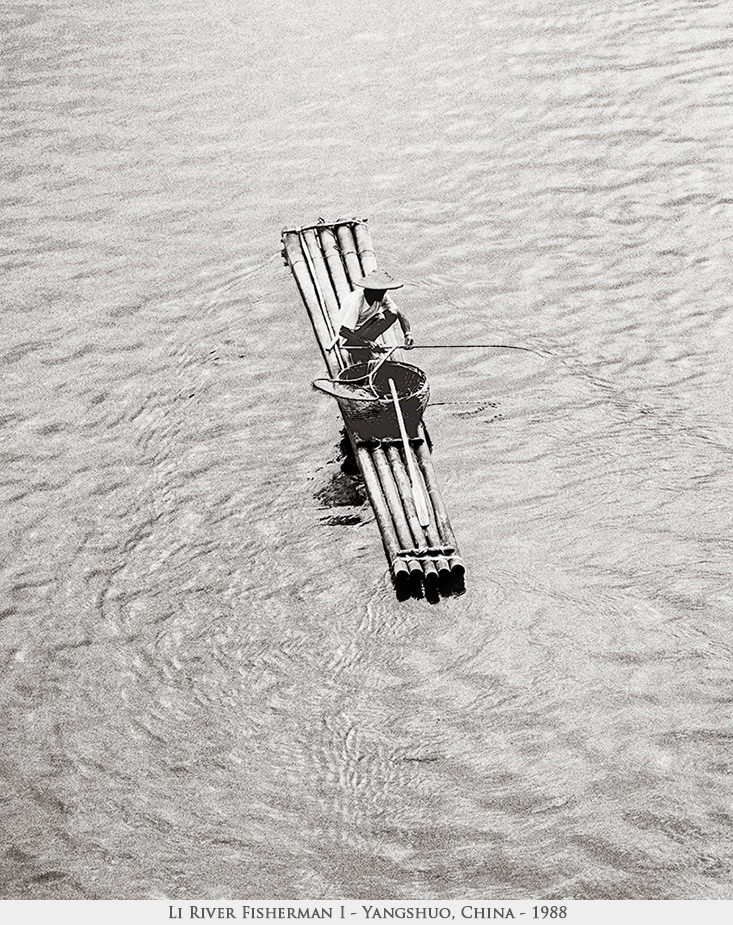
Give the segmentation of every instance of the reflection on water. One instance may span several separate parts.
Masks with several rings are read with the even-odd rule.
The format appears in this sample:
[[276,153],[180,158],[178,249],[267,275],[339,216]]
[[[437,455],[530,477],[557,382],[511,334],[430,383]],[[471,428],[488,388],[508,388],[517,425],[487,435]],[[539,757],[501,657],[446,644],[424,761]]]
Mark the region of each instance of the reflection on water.
[[[730,248],[728,7],[722,3],[473,3],[459,8],[423,0],[390,7],[166,0],[160,5],[11,1],[3,6],[2,228],[2,566],[1,570],[3,897],[426,897],[731,898],[731,525]],[[436,468],[468,570],[465,594],[396,600],[376,527],[357,480],[341,469],[338,416],[333,402],[308,388],[323,369],[295,288],[277,255],[280,228],[322,216],[369,215],[378,254],[410,281],[400,298],[423,344],[507,342],[539,351],[424,350],[434,405],[428,411]]]
[[[333,512],[322,518],[322,522],[332,526],[357,524],[370,522],[372,517],[363,483],[358,473],[358,467],[345,432],[343,431],[337,453],[329,465],[327,480],[315,491],[314,498],[325,509]],[[340,510],[347,507],[348,511]]]

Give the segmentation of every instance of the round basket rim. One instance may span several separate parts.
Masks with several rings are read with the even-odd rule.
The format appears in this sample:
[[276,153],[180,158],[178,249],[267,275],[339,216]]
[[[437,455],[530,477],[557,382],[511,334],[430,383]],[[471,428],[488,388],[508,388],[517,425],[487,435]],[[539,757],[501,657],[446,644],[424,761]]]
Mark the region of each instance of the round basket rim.
[[[385,369],[391,366],[396,366],[419,372],[427,381],[427,375],[423,369],[414,364],[404,362],[395,360],[387,360],[382,365],[381,369]],[[367,366],[368,362],[360,361],[350,365],[339,371],[338,378],[340,379],[345,372],[363,366]]]
[[[429,387],[427,376],[424,370],[413,364],[397,361],[388,360],[381,366],[379,373],[386,372],[391,365],[399,368],[418,373],[422,379],[416,388],[412,389],[408,394],[402,394],[398,396],[401,402],[419,395],[421,390]],[[339,372],[337,382],[349,383],[349,378],[342,378],[344,373],[351,370],[369,366],[368,362],[360,361],[346,367]],[[392,396],[375,396],[370,400],[376,403],[389,405],[393,403]],[[351,401],[366,401],[366,398],[346,396],[334,396],[340,400]]]

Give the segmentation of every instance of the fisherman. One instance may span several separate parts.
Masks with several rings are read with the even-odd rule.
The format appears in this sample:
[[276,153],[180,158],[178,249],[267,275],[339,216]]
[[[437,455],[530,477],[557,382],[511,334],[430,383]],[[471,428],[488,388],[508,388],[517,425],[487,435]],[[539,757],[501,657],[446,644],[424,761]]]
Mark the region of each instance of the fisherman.
[[398,321],[403,333],[405,348],[409,349],[414,345],[409,321],[387,292],[403,287],[403,283],[384,270],[374,269],[361,278],[353,281],[357,288],[344,298],[336,322],[338,336],[351,355],[352,361],[367,360],[377,353],[385,353],[388,348],[375,344],[376,339]]

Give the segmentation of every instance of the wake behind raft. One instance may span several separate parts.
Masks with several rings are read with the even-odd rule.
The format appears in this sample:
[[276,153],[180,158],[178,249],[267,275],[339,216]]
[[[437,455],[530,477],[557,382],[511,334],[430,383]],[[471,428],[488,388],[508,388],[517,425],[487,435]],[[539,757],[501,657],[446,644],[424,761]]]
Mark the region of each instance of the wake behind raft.
[[390,352],[368,362],[353,363],[347,350],[340,344],[335,322],[342,302],[356,286],[354,282],[377,268],[377,261],[365,218],[329,223],[321,221],[309,226],[282,230],[282,254],[293,275],[305,307],[328,372],[328,378],[313,383],[337,399],[344,423],[382,538],[386,555],[395,582],[424,581],[427,586],[462,578],[465,570],[436,478],[427,434],[422,418],[429,392],[426,376],[420,368],[405,362],[401,337],[394,324],[374,340]]

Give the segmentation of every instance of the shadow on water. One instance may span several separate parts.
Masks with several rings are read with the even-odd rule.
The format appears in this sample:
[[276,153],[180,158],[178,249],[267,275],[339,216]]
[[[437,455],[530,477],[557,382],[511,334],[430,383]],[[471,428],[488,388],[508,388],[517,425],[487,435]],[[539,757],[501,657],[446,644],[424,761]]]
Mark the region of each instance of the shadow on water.
[[426,584],[421,580],[411,580],[400,582],[393,581],[393,585],[397,599],[402,602],[410,599],[423,600],[430,604],[438,604],[441,600],[452,597],[458,597],[466,593],[465,576],[451,576],[441,580],[435,585]]
[[323,518],[321,522],[327,525],[356,525],[364,522],[364,513],[363,509],[367,502],[366,491],[362,480],[347,437],[344,432],[336,455],[332,461],[340,462],[340,468],[331,475],[325,485],[319,488],[315,494],[316,500],[325,508],[330,509],[350,507],[356,509],[349,512],[331,514]]

